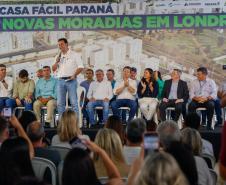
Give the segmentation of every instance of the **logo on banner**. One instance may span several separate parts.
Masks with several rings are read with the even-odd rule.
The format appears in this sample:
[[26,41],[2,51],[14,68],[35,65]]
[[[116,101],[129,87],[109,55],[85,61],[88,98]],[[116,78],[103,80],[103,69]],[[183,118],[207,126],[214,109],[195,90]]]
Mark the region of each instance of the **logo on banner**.
[[191,2],[189,3],[185,3],[184,7],[185,6],[200,6],[201,4],[201,2]]
[[219,6],[220,4],[220,2],[213,2],[209,3],[204,3],[205,6]]

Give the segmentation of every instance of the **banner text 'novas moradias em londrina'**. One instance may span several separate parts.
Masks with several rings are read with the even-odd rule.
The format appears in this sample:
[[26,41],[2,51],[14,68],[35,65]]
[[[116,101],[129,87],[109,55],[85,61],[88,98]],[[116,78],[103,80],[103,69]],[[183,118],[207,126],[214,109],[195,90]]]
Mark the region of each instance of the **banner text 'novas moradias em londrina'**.
[[174,29],[181,29],[204,28],[226,28],[226,14],[175,14],[153,15],[121,15],[81,16],[46,16],[40,17],[36,16],[22,17],[0,17],[0,31],[41,31],[80,30],[113,30],[117,29],[134,30]]

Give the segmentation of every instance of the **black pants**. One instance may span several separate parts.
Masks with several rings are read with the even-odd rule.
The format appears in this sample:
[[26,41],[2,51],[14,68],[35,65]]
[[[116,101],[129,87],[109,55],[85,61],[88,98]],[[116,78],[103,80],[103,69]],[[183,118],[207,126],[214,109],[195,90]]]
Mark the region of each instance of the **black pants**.
[[195,101],[191,101],[191,102],[188,106],[188,112],[196,112],[196,109],[202,107],[207,109],[207,127],[211,127],[213,115],[214,113],[214,102],[213,100],[209,100],[209,101],[203,103],[199,103]]
[[173,119],[174,121],[178,121],[179,118],[182,111],[183,104],[182,102],[178,103],[175,103],[176,100],[170,100],[167,102],[162,102],[159,107],[160,111],[160,115],[161,121],[165,121],[166,119],[166,109],[169,107],[174,107],[175,109],[175,114]]

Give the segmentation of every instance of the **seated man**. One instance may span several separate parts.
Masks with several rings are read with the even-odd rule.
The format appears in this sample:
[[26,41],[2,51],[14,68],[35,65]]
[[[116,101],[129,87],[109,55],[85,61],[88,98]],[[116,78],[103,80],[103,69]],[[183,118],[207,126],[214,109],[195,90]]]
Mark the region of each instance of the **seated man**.
[[34,148],[35,153],[35,157],[42,157],[47,159],[51,161],[52,161],[57,167],[61,159],[59,154],[57,151],[44,146],[43,140],[45,136],[45,132],[43,126],[37,121],[35,121],[28,125],[27,130],[27,134],[31,141]]
[[162,98],[163,98],[159,108],[160,110],[160,117],[162,121],[165,121],[166,119],[166,112],[165,112],[168,107],[175,107],[175,114],[173,120],[177,122],[179,118],[183,108],[183,104],[187,104],[186,103],[189,97],[188,87],[186,82],[180,79],[180,77],[182,73],[179,69],[174,69],[171,74],[171,79],[165,81],[162,93]]
[[[123,68],[123,78],[121,81],[117,82],[116,83],[114,90],[114,94],[117,96],[115,102],[114,100],[111,104],[112,110],[114,115],[119,116],[120,116],[120,113],[119,108],[122,107],[128,107],[130,108],[129,117],[128,121],[132,120],[134,117],[136,113],[137,107],[136,99],[137,85],[136,81],[131,79],[130,76],[131,72],[130,74],[131,67],[127,66]],[[126,120],[124,120],[122,121],[126,122]]]
[[87,107],[88,108],[89,120],[90,125],[92,126],[95,124],[94,115],[94,111],[95,107],[99,106],[103,107],[103,122],[104,124],[107,120],[109,111],[109,102],[113,95],[111,84],[109,81],[104,80],[104,74],[103,70],[99,69],[95,71],[96,75],[96,81],[93,81],[90,85],[87,97],[89,100]]
[[[81,97],[85,96],[85,97],[84,105],[83,105],[82,109],[83,121],[85,118],[88,124],[89,122],[89,118],[88,113],[86,109],[87,105],[89,101],[87,97],[87,95],[89,88],[90,84],[95,80],[93,80],[94,72],[92,69],[87,69],[85,73],[86,80],[82,81],[80,84],[80,86],[85,88],[86,92],[86,94],[85,95],[83,94],[82,93]],[[88,125],[83,125],[86,126]]]
[[[12,94],[13,81],[11,77],[6,76],[6,66],[4,64],[0,64],[0,113],[2,110],[4,106],[9,107],[10,105],[8,103],[9,98],[11,98]],[[11,108],[13,108],[12,106]]]
[[41,78],[37,81],[36,85],[35,94],[35,98],[38,99],[34,102],[33,109],[36,115],[38,121],[40,121],[40,110],[42,106],[47,106],[47,111],[46,126],[50,126],[50,124],[51,122],[52,124],[54,111],[56,107],[56,90],[57,82],[55,78],[51,77],[51,71],[49,66],[44,66],[43,69],[43,78]]
[[189,105],[188,107],[188,111],[191,112],[196,112],[196,109],[200,107],[203,107],[207,109],[207,128],[208,130],[212,130],[211,125],[214,112],[214,99],[216,99],[217,95],[216,85],[214,81],[211,79],[207,78],[208,71],[207,70],[205,67],[201,67],[197,69],[197,79],[196,79],[191,83],[190,98],[192,100]]
[[126,131],[126,145],[124,145],[123,150],[124,155],[126,162],[128,165],[132,165],[133,161],[140,155],[141,145],[143,142],[143,138],[144,134],[146,131],[146,124],[144,120],[140,118],[132,120],[132,121],[127,124]]
[[22,69],[19,73],[19,80],[14,84],[13,89],[13,98],[8,100],[10,101],[8,103],[10,107],[20,106],[24,106],[25,108],[25,110],[32,110],[33,95],[35,87],[35,84],[33,80],[28,77],[29,75],[27,71],[28,70]]

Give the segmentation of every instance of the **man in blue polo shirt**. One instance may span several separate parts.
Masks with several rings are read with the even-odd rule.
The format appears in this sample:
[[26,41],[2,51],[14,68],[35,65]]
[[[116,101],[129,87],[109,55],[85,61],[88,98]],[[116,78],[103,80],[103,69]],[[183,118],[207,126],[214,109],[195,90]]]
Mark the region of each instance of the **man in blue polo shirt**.
[[43,69],[43,78],[41,78],[38,80],[36,84],[35,95],[36,100],[33,105],[33,109],[36,115],[38,120],[40,121],[40,110],[42,106],[47,106],[47,111],[46,126],[49,126],[53,119],[53,114],[56,107],[56,96],[57,98],[56,92],[57,82],[55,78],[51,77],[51,73],[50,68],[49,66],[44,66]]

